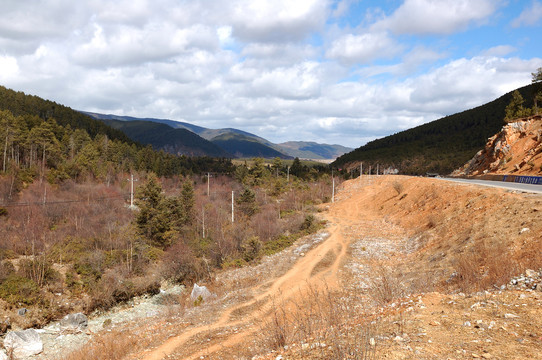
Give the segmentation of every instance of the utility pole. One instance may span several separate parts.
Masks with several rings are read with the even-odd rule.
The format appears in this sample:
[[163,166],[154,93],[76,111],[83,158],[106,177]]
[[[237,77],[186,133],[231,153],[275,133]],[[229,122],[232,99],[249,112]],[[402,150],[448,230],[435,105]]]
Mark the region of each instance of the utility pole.
[[287,169],[287,181],[289,184],[289,178],[290,166],[288,166]]
[[202,208],[202,238],[205,238],[205,211],[203,205]]
[[363,172],[363,164],[361,161],[360,166],[360,181],[361,183]]
[[379,173],[379,164],[377,164],[377,170],[376,174],[378,177]]
[[334,203],[335,186],[334,176],[334,172],[332,168],[332,203]]
[[234,191],[232,191],[232,196],[231,209],[232,211],[231,210],[232,216],[232,223],[234,223]]
[[208,179],[207,183],[208,187],[207,185],[207,195],[210,196],[210,174],[208,171],[207,176],[207,181]]
[[138,179],[134,179],[133,173],[132,175],[131,173],[131,178],[129,179],[131,183],[130,198],[130,209],[134,209],[134,181],[138,181]]

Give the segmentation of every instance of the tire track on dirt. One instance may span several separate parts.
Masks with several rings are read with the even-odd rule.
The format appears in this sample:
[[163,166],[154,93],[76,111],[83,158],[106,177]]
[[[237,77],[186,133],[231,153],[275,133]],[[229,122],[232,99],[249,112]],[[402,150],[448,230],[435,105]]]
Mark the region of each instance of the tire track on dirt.
[[[257,326],[250,324],[257,320],[261,320],[262,314],[267,314],[273,305],[272,298],[290,299],[305,288],[309,286],[320,286],[324,283],[330,288],[338,286],[337,271],[347,251],[347,243],[342,234],[341,225],[334,224],[325,230],[331,234],[327,239],[301,257],[284,275],[277,278],[267,290],[249,300],[233,306],[225,310],[217,321],[209,325],[192,327],[179,335],[171,338],[161,345],[143,356],[141,360],[158,360],[166,358],[197,335],[204,333],[226,328],[248,326],[243,332],[232,335],[226,341],[209,346],[204,352],[209,353],[238,343],[257,330]],[[203,351],[194,351],[190,358],[199,357]],[[241,313],[243,320],[239,319]]]

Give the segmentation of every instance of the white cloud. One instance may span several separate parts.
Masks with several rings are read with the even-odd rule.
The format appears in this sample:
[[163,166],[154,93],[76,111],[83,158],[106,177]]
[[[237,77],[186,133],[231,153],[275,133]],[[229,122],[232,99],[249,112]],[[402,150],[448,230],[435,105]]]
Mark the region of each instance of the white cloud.
[[[542,60],[522,55],[521,41],[507,38],[506,42],[517,46],[503,45],[480,51],[490,45],[477,43],[463,52],[456,50],[464,45],[451,37],[419,37],[414,34],[446,34],[474,27],[486,21],[501,2],[407,0],[387,17],[381,8],[363,8],[367,2],[356,0],[251,1],[247,0],[120,0],[113,3],[106,0],[78,1],[58,0],[4,0],[0,14],[0,84],[62,103],[77,109],[124,115],[177,119],[212,128],[234,127],[253,132],[274,141],[311,140],[357,146],[367,141],[489,101],[514,88],[530,83],[530,73],[542,65]],[[363,22],[352,29],[354,18]],[[502,58],[511,54],[518,58]]]
[[0,81],[5,82],[9,82],[9,81],[17,78],[19,71],[19,67],[16,58],[11,56],[0,56]]
[[534,26],[538,24],[542,18],[542,3],[538,1],[533,1],[529,8],[525,8],[517,18],[513,19],[511,23],[512,27],[530,26]]
[[400,52],[402,47],[392,39],[388,37],[386,33],[364,33],[359,35],[347,34],[333,41],[330,48],[326,53],[327,58],[335,59],[347,64],[358,63],[368,63],[375,59],[392,57]]
[[471,59],[464,58],[452,61],[446,65],[416,79],[410,96],[411,106],[416,106],[444,114],[450,114],[463,109],[468,109],[494,99],[509,91],[529,83],[529,70],[535,68],[537,64],[542,63],[542,59],[535,59],[526,61],[515,58],[505,59],[494,57],[475,57]]
[[304,39],[314,31],[322,29],[327,17],[328,9],[328,1],[324,0],[299,0],[295,1],[287,0],[277,0],[273,1],[259,0],[239,0],[233,3],[232,17],[233,35],[245,41],[266,42],[289,42]]
[[444,0],[406,0],[393,14],[379,21],[373,25],[374,29],[388,29],[398,34],[449,34],[466,29],[472,22],[477,23],[485,21],[494,12],[498,6],[500,1],[495,0],[456,0],[452,1]]
[[319,71],[318,64],[313,62],[308,62],[293,66],[289,68],[279,68],[268,72],[264,72],[252,82],[251,94],[257,94],[261,96],[274,96],[285,99],[305,99],[319,96],[320,88]]
[[77,46],[73,53],[73,58],[77,63],[103,67],[128,65],[154,61],[163,61],[193,49],[215,50],[218,46],[218,36],[215,30],[203,25],[197,24],[187,28],[179,29],[169,24],[159,24],[151,23],[141,29],[122,26],[111,29],[95,24],[93,37],[87,42]]
[[509,45],[499,45],[486,50],[482,54],[482,55],[492,57],[492,56],[496,56],[500,57],[508,55],[511,53],[515,52],[518,50],[514,47]]

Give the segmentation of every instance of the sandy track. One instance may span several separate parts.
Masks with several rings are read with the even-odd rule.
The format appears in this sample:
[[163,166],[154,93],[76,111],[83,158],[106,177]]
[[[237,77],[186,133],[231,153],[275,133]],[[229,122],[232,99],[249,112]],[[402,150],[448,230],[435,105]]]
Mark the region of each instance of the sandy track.
[[[235,327],[243,329],[224,340],[210,345],[205,350],[193,351],[188,358],[197,358],[205,354],[211,354],[226,347],[233,346],[242,342],[250,335],[259,330],[259,325],[272,308],[274,299],[280,299],[286,301],[294,297],[305,289],[325,286],[331,289],[338,287],[339,283],[338,272],[348,251],[348,241],[344,234],[347,228],[360,218],[359,211],[359,205],[354,202],[347,202],[330,206],[329,212],[324,216],[330,223],[326,231],[331,235],[316,247],[309,251],[302,257],[283,275],[273,280],[271,285],[259,293],[251,299],[226,309],[214,323],[203,326],[198,326],[188,329],[180,335],[171,338],[161,345],[145,355],[142,360],[157,360],[167,358],[196,336],[212,332],[217,330]],[[243,313],[242,320],[236,319],[235,313]]]

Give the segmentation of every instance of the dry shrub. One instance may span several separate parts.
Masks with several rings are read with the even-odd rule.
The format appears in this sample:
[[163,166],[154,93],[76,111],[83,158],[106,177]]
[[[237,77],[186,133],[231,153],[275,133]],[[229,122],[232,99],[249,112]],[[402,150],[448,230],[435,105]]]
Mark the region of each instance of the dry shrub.
[[86,344],[78,350],[73,352],[64,358],[64,360],[118,360],[125,359],[127,355],[132,353],[136,350],[145,347],[147,337],[142,338],[124,331],[116,331],[103,335],[98,335],[90,342]]
[[375,277],[370,282],[370,289],[369,293],[372,299],[380,306],[384,306],[405,295],[405,289],[398,274],[389,267],[382,264],[377,264],[375,271]]
[[375,335],[376,331],[376,321],[372,322],[362,315],[358,309],[359,303],[353,300],[341,292],[333,292],[326,288],[322,290],[309,286],[308,290],[301,292],[288,301],[274,299],[271,313],[267,315],[258,335],[258,342],[269,348],[280,349],[287,345],[302,344],[299,355],[303,358],[351,359],[376,359]]
[[494,285],[499,286],[508,282],[510,278],[519,273],[522,269],[521,264],[516,261],[508,246],[503,242],[489,242],[486,240],[481,240],[475,244],[472,248],[462,253],[456,258],[454,263],[455,273],[455,283],[460,290],[467,293],[481,290],[489,288]]
[[89,311],[96,309],[96,308],[107,309],[117,304],[128,300],[136,296],[142,295],[147,293],[151,294],[155,294],[159,292],[160,286],[159,281],[153,276],[129,277],[129,272],[123,267],[114,268],[106,270],[98,283],[96,283],[91,292],[91,296],[92,300]]
[[176,283],[189,285],[202,279],[207,278],[208,274],[204,262],[196,257],[191,249],[184,242],[179,241],[168,249],[164,255],[160,272],[162,277]]
[[394,189],[397,193],[397,195],[399,195],[403,192],[404,188],[403,183],[402,183],[398,181],[394,181],[392,185]]

